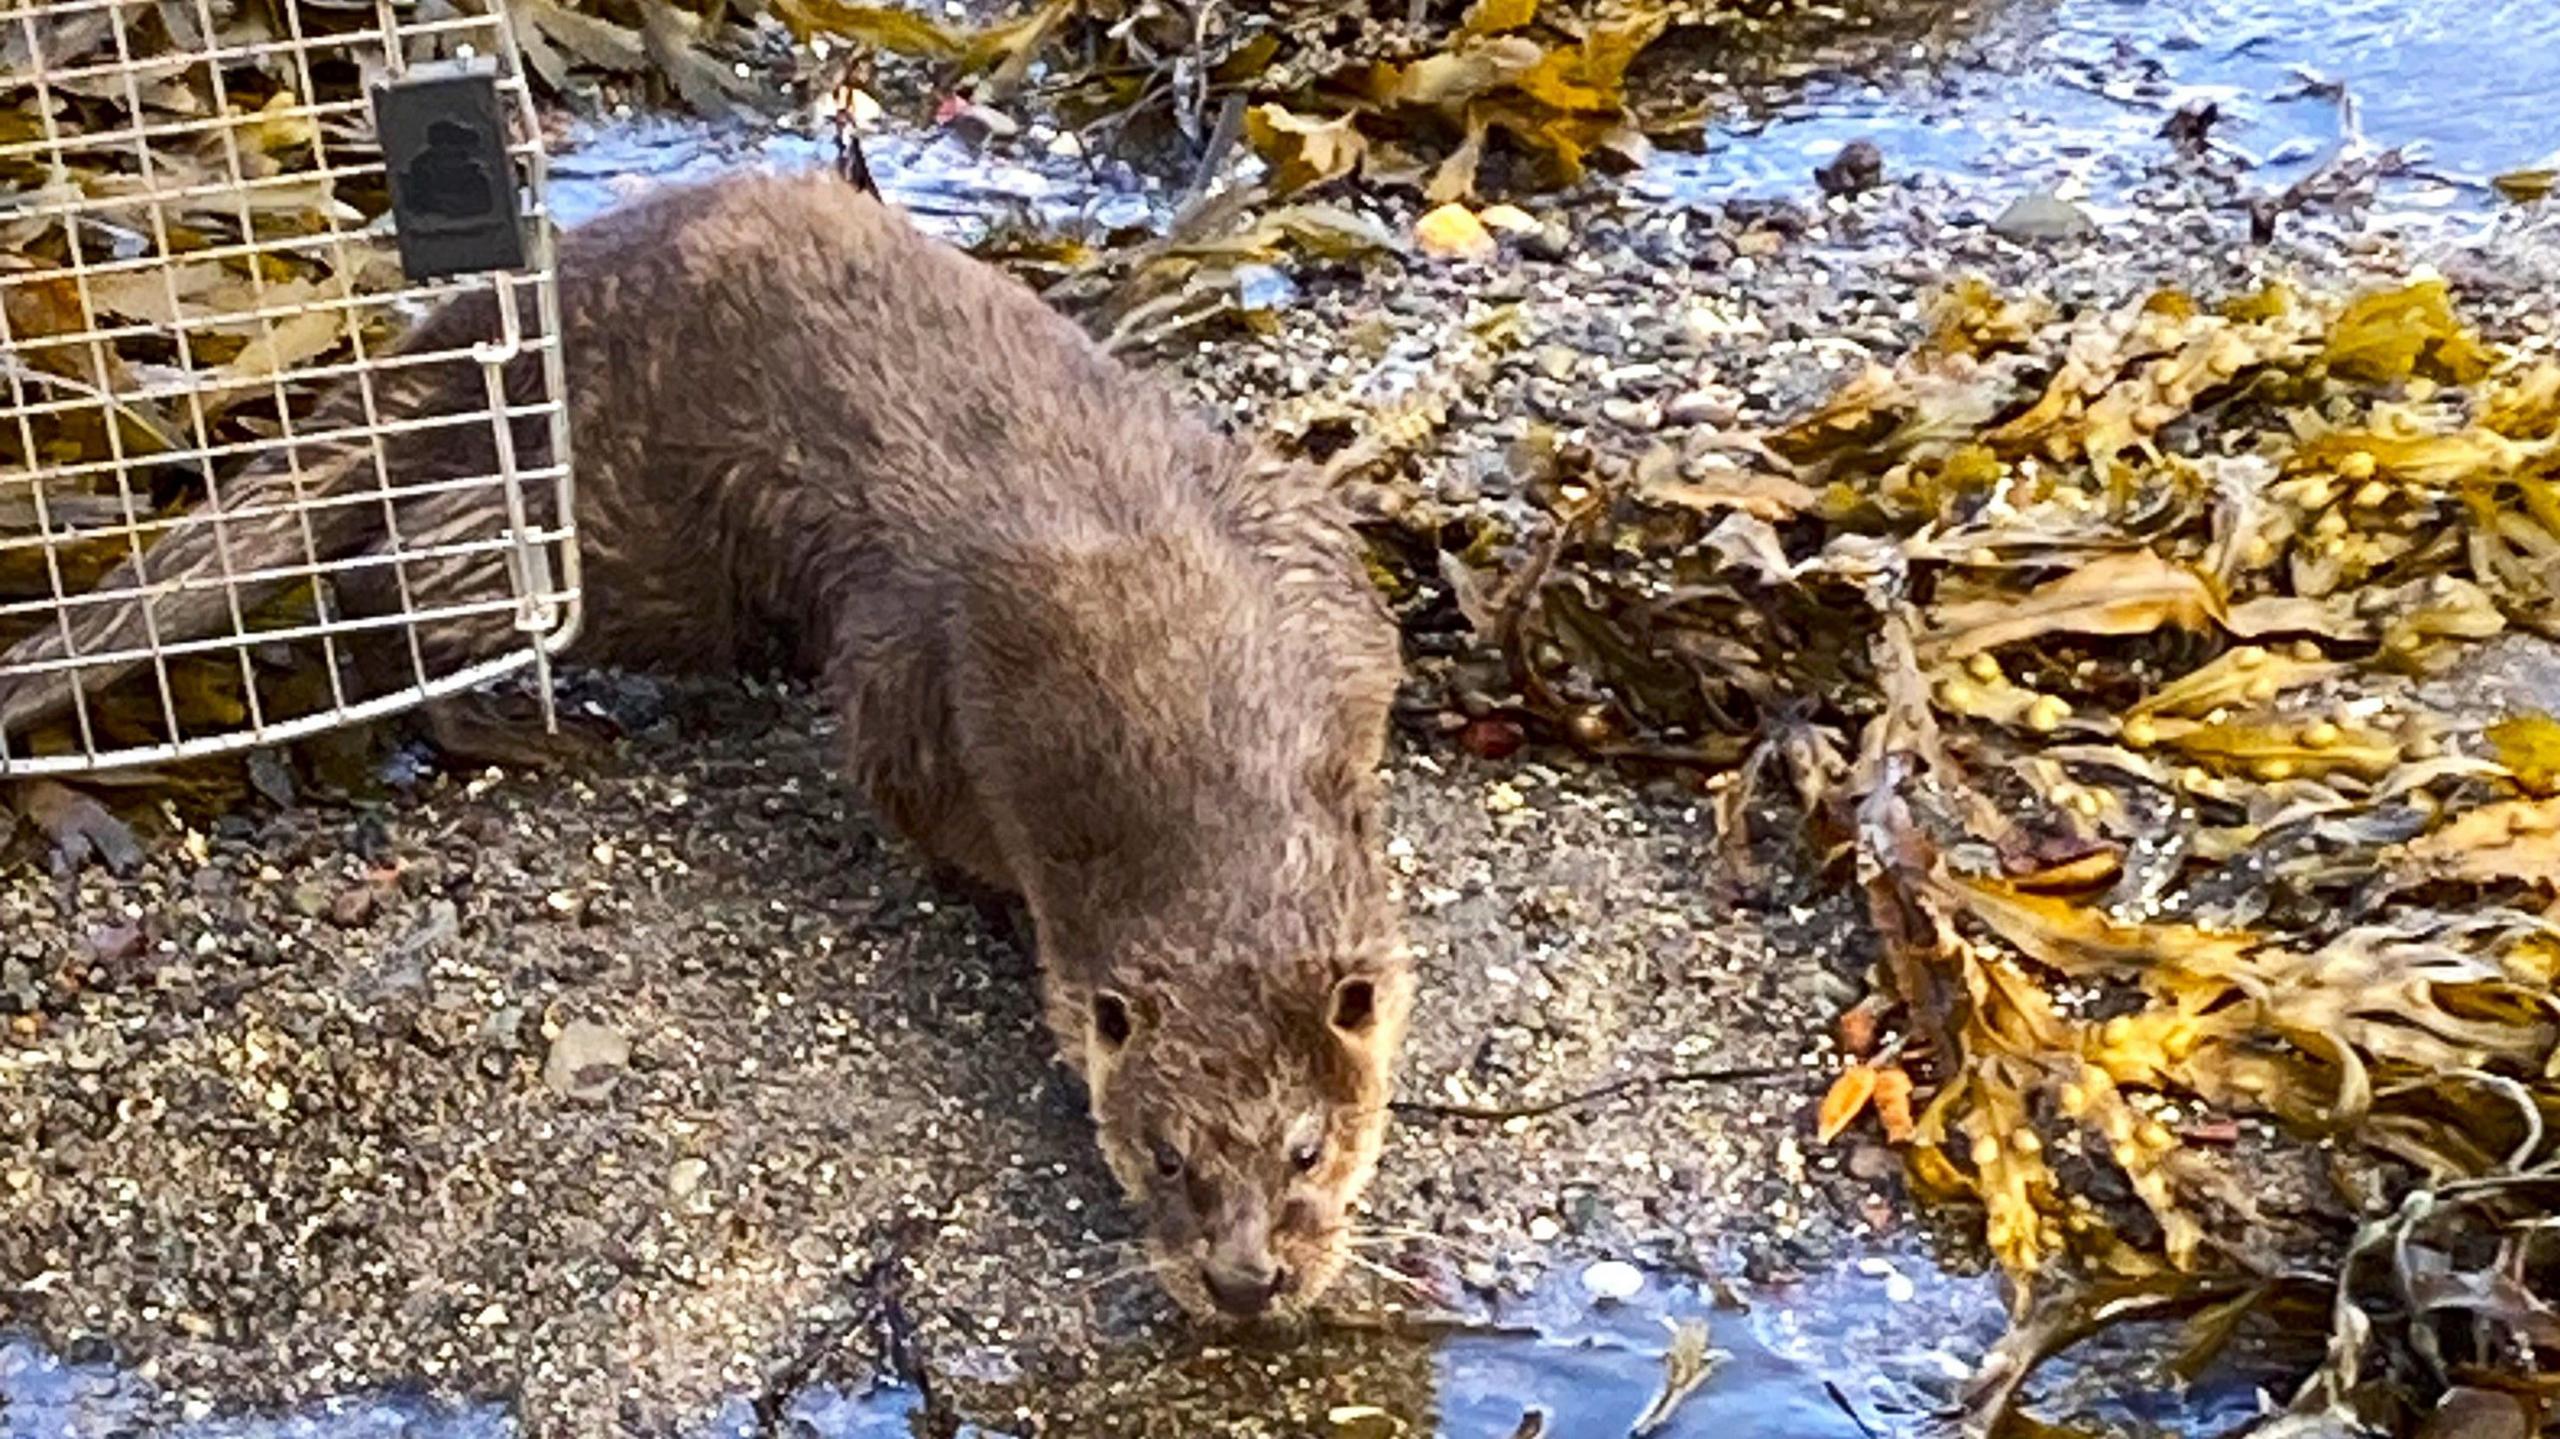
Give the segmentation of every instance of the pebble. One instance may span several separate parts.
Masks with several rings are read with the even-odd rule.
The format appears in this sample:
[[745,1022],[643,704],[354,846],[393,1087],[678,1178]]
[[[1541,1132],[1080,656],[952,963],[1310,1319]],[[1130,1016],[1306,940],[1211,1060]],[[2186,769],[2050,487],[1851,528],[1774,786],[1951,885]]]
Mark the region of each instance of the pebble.
[[1619,1260],[1604,1260],[1592,1264],[1582,1272],[1581,1281],[1584,1289],[1594,1300],[1605,1303],[1623,1302],[1635,1296],[1644,1286],[1644,1274],[1633,1265]]
[[1858,1260],[1856,1267],[1859,1273],[1870,1278],[1882,1278],[1888,1301],[1898,1304],[1909,1302],[1916,1297],[1916,1284],[1885,1259],[1870,1256]]
[[1416,245],[1425,255],[1444,260],[1481,261],[1498,253],[1498,242],[1477,215],[1461,204],[1453,202],[1432,210],[1416,222],[1414,234]]
[[117,925],[94,930],[85,942],[90,955],[96,960],[111,963],[133,959],[141,954],[147,946],[147,939],[141,928],[135,925]]
[[670,1168],[667,1179],[667,1187],[670,1197],[680,1201],[693,1195],[708,1176],[709,1164],[700,1158],[688,1157],[677,1161]]
[[1890,1148],[1877,1144],[1862,1144],[1852,1150],[1847,1161],[1846,1168],[1853,1177],[1865,1181],[1873,1182],[1882,1180],[1898,1171],[1902,1163]]
[[554,1092],[571,1099],[592,1102],[608,1097],[622,1069],[629,1063],[629,1041],[615,1029],[581,1020],[568,1023],[551,1045],[544,1067],[544,1081]]
[[1817,186],[1828,196],[1853,196],[1874,188],[1883,180],[1883,158],[1881,150],[1871,141],[1857,140],[1844,147],[1832,161],[1814,171]]
[[972,103],[963,107],[948,120],[950,127],[974,144],[982,144],[991,140],[1008,139],[1020,133],[1020,123],[1007,114],[989,107]]
[[1614,397],[1603,402],[1602,411],[1605,417],[1613,423],[1629,428],[1648,431],[1658,429],[1664,421],[1665,411],[1660,404],[1650,399],[1638,400],[1621,397]]
[[1991,224],[1993,232],[2014,242],[2035,243],[2077,238],[2094,232],[2095,226],[2079,207],[2049,190],[2032,192],[2014,201]]
[[1555,1219],[1546,1215],[1538,1215],[1531,1219],[1528,1226],[1529,1237],[1535,1242],[1542,1244],[1552,1243],[1561,1236],[1561,1227]]
[[1729,425],[1737,418],[1737,408],[1727,399],[1711,391],[1693,390],[1674,397],[1663,409],[1662,416],[1669,423],[1676,426]]

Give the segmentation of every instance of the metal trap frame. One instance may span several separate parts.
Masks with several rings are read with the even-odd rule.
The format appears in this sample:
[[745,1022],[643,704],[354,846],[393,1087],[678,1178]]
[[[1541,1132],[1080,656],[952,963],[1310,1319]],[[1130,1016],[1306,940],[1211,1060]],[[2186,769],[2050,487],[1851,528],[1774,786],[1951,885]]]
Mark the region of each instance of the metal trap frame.
[[[0,0],[0,694],[47,686],[55,715],[12,735],[0,719],[0,781],[151,765],[274,744],[393,714],[531,668],[549,721],[552,660],[579,628],[569,440],[541,132],[503,0]],[[404,477],[393,444],[445,426],[481,426],[487,473]],[[495,297],[493,331],[444,348],[395,344],[429,308],[477,291]],[[482,393],[427,406],[383,400],[406,366],[476,364]],[[284,517],[299,523],[303,552],[286,565],[235,570],[226,534]],[[441,662],[418,637],[429,626],[509,616],[520,644]],[[230,614],[210,637],[163,633],[153,614],[181,591],[218,592]],[[155,545],[207,525],[222,560],[214,573],[153,574]],[[365,506],[376,532],[361,555],[330,554],[312,539],[321,510]],[[402,683],[352,686],[341,653],[357,643],[406,648]],[[380,590],[386,566],[400,600],[392,612],[349,616],[330,597],[359,570]],[[471,523],[404,546],[397,516],[432,493],[443,514],[468,506]],[[74,631],[93,606],[125,606],[116,646],[82,652]],[[290,476],[285,500],[258,499],[243,473]],[[432,601],[412,601],[410,567],[443,567]],[[290,602],[246,603],[249,587],[272,597],[285,581]],[[455,593],[457,566],[478,586]]]

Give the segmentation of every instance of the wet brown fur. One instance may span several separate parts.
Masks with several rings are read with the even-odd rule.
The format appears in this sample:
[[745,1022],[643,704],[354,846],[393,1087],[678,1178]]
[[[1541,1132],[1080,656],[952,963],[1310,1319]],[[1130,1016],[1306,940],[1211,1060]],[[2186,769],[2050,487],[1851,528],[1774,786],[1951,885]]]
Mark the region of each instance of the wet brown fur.
[[[726,671],[776,660],[824,684],[846,720],[846,766],[883,815],[934,858],[1026,899],[1042,957],[1045,1008],[1065,1058],[1086,1078],[1105,1156],[1147,1221],[1160,1278],[1194,1312],[1212,1309],[1204,1277],[1274,1274],[1281,1310],[1313,1298],[1342,1266],[1347,1214],[1377,1159],[1411,988],[1378,855],[1376,770],[1399,664],[1395,632],[1358,566],[1349,532],[1311,475],[1215,433],[1019,286],[832,177],[737,177],[649,198],[564,235],[559,267],[586,609],[576,660],[662,671]],[[486,424],[391,442],[388,469],[400,482],[489,471]],[[487,501],[404,500],[391,518],[410,547],[471,530]],[[494,307],[478,295],[429,316],[403,346],[410,353],[494,334]],[[233,571],[300,555],[298,521],[227,522]],[[390,415],[481,381],[469,364],[402,371],[375,395]],[[316,516],[323,554],[387,552],[381,504]],[[413,605],[500,585],[483,559],[407,566]],[[154,600],[161,638],[229,630],[228,604],[198,591]],[[431,631],[430,665],[515,643],[501,615]],[[155,581],[214,565],[208,531],[189,530],[147,555]],[[306,484],[343,491],[373,483],[368,455],[306,453]],[[139,612],[126,604],[88,613],[74,639],[87,654],[139,635]],[[0,689],[0,725],[19,734],[65,699],[25,684]],[[350,613],[388,613],[397,603],[389,571],[339,589]],[[372,684],[404,680],[409,652],[386,642],[356,656]],[[528,354],[508,374],[519,397],[539,395],[538,361]],[[286,481],[252,474],[224,502],[235,509]],[[540,425],[515,427],[524,464],[548,459]],[[332,398],[323,419],[361,414],[353,394]],[[61,652],[49,635],[8,658]]]

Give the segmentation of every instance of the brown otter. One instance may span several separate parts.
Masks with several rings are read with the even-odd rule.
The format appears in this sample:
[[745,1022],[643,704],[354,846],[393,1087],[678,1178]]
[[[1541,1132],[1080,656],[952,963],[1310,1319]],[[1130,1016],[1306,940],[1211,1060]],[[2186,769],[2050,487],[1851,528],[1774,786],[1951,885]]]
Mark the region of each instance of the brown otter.
[[[1322,1291],[1344,1263],[1347,1214],[1377,1160],[1412,986],[1379,853],[1377,773],[1399,664],[1398,639],[1320,482],[1193,419],[1025,289],[832,176],[740,177],[654,195],[564,234],[558,263],[587,616],[572,657],[600,665],[701,672],[777,657],[824,684],[846,720],[848,768],[882,814],[935,859],[1023,897],[1043,967],[1044,1008],[1067,1061],[1084,1077],[1108,1163],[1145,1218],[1159,1277],[1194,1313],[1288,1311]],[[316,547],[333,556],[413,552],[487,521],[433,495],[313,512]],[[177,532],[145,554],[160,641],[229,630],[231,609],[218,590],[170,588],[222,564],[208,524]],[[386,469],[404,487],[492,472],[491,425],[397,435]],[[377,383],[377,414],[416,414],[425,398],[479,394],[478,368],[460,361],[418,365]],[[303,516],[225,520],[233,574],[302,557]],[[478,294],[427,316],[401,346],[412,356],[495,336],[495,304]],[[411,606],[488,589],[490,555],[403,563]],[[508,614],[456,618],[427,632],[430,663],[515,644]],[[69,652],[99,655],[141,634],[138,604],[83,610]],[[23,678],[0,688],[0,735],[62,708],[64,686]],[[368,453],[306,454],[301,484],[353,494],[375,484]],[[349,616],[396,611],[396,575],[390,564],[338,586]],[[223,495],[225,512],[273,502],[289,478],[252,471]],[[396,680],[411,661],[405,642],[360,650],[363,669]],[[547,462],[541,425],[514,429],[522,463]],[[66,652],[50,633],[4,657],[23,664]],[[540,393],[530,353],[507,376],[521,402]],[[341,394],[322,413],[352,419],[361,397]]]

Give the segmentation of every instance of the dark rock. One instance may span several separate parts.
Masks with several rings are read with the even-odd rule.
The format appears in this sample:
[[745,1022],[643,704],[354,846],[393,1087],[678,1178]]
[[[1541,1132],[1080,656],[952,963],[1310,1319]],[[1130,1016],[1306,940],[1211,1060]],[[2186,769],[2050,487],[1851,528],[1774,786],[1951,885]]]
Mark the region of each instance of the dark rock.
[[1817,185],[1827,196],[1849,197],[1864,193],[1877,187],[1883,180],[1883,157],[1880,149],[1870,141],[1860,140],[1848,144],[1827,164],[1816,169],[1814,175]]
[[2158,133],[2172,142],[2180,154],[2191,157],[2201,155],[2209,146],[2209,131],[2222,118],[2218,103],[2210,100],[2199,100],[2184,106],[2164,122]]

